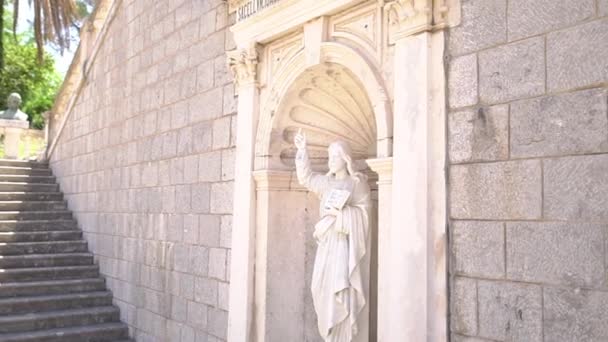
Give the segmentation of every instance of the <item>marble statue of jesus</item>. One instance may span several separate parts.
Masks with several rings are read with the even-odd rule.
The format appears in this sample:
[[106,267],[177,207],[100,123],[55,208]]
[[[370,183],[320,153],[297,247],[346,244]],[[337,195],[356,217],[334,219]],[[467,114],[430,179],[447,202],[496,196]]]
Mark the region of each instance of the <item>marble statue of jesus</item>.
[[333,142],[328,148],[329,158],[329,172],[325,175],[312,172],[306,148],[306,136],[299,131],[294,140],[297,149],[296,162],[298,181],[321,198],[320,213],[321,220],[315,225],[314,236],[318,243],[311,286],[314,308],[317,315],[319,331],[325,342],[367,342],[369,333],[369,304],[370,211],[371,207],[370,191],[365,175],[353,171],[351,151],[347,143],[342,141]]

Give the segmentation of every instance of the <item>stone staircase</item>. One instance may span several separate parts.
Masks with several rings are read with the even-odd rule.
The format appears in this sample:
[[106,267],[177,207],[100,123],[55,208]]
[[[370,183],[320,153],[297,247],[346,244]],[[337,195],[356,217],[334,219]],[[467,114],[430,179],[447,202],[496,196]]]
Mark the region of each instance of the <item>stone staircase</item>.
[[65,203],[48,165],[44,163],[0,160],[0,342],[129,342],[127,325],[120,322],[118,308],[112,305],[112,294],[107,289],[85,241]]

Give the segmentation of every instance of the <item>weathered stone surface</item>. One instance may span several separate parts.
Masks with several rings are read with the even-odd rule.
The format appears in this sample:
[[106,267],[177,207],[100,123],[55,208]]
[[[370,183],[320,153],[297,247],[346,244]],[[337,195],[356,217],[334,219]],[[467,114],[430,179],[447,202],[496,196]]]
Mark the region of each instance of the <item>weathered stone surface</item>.
[[468,110],[450,113],[448,117],[449,133],[449,155],[450,161],[454,163],[463,162],[493,160],[503,160],[508,159],[508,147],[509,133],[508,129],[509,121],[509,110],[507,105],[500,105],[484,108],[480,108],[476,110]]
[[536,160],[516,161],[485,164],[457,165],[451,167],[449,187],[451,216],[456,219],[536,219],[541,217],[541,169],[540,162]]
[[463,336],[455,334],[452,334],[451,339],[450,341],[455,342],[492,342],[492,341],[485,339],[478,338],[474,337]]
[[506,0],[463,0],[461,10],[462,20],[460,25],[451,29],[448,43],[449,49],[452,54],[462,54],[474,51],[505,42],[507,38],[506,19]]
[[576,223],[517,222],[519,223],[507,223],[507,278],[515,280],[577,286],[592,287],[604,286],[606,282],[604,266],[604,239],[603,235],[607,225],[603,224]]
[[476,104],[478,100],[478,92],[477,59],[477,55],[475,54],[454,58],[450,63],[448,77],[448,88],[449,104],[451,108],[454,108],[468,106]]
[[555,156],[555,155],[585,153],[608,151],[608,115],[606,90],[593,89],[560,95],[551,96],[518,102],[511,105],[511,118],[510,122],[511,142],[511,157],[518,157]]
[[455,221],[452,225],[453,230],[452,237],[452,249],[454,256],[454,271],[460,274],[493,278],[502,278],[505,274],[504,245],[504,224],[500,222],[456,221]]
[[539,95],[544,92],[545,84],[545,64],[544,41],[542,37],[537,37],[487,50],[479,53],[479,80],[480,100],[484,103],[496,103]]
[[509,40],[516,40],[549,31],[567,27],[589,18],[594,15],[595,9],[595,4],[594,0],[580,0],[576,1],[566,0],[537,0],[533,1],[523,0],[509,0],[507,20],[508,24],[508,34]]
[[526,342],[542,342],[542,304],[541,286],[523,284],[495,282],[479,280],[478,285],[479,336],[501,341]]
[[462,333],[468,335],[476,335],[477,331],[477,291],[476,280],[462,277],[455,277],[453,283],[452,302],[451,306],[452,310],[450,318],[452,331]]
[[602,83],[608,81],[608,43],[608,18],[573,27],[567,30],[552,33],[547,36],[547,87],[549,91],[562,90]]
[[600,16],[607,16],[608,14],[608,0],[597,0],[599,1],[598,5],[599,13]]
[[604,221],[608,220],[608,154],[600,155],[569,157],[545,160],[543,164],[544,176],[544,202],[543,207],[544,215],[546,219]]
[[608,340],[608,293],[604,292],[575,289],[565,289],[546,287],[543,292],[544,296],[544,331],[545,341],[604,341]]

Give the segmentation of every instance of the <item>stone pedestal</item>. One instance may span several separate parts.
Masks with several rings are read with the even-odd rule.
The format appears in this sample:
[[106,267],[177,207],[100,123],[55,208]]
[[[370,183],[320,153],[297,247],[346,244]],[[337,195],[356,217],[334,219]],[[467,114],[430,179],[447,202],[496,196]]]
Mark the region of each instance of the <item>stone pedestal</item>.
[[19,143],[21,140],[21,136],[23,132],[29,128],[29,124],[27,121],[13,120],[8,120],[0,119],[0,129],[4,135],[4,142],[5,158],[10,159],[18,159],[19,147]]

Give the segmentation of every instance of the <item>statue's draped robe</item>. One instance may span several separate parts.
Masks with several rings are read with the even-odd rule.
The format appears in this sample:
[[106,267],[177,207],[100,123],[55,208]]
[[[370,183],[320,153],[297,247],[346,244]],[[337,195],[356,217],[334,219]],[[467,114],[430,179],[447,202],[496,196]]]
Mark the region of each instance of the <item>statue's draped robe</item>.
[[[296,160],[297,172],[300,183],[321,197],[320,220],[316,227],[315,236],[318,243],[311,286],[314,307],[317,314],[319,332],[326,342],[335,342],[368,341],[368,307],[367,302],[369,285],[370,223],[370,208],[371,204],[369,187],[364,176],[336,180],[334,176],[312,173],[306,151],[299,151]],[[352,193],[347,203],[336,217],[328,216],[323,204],[325,198],[331,189],[347,190]],[[331,224],[327,230],[322,229],[324,220],[330,220]]]

